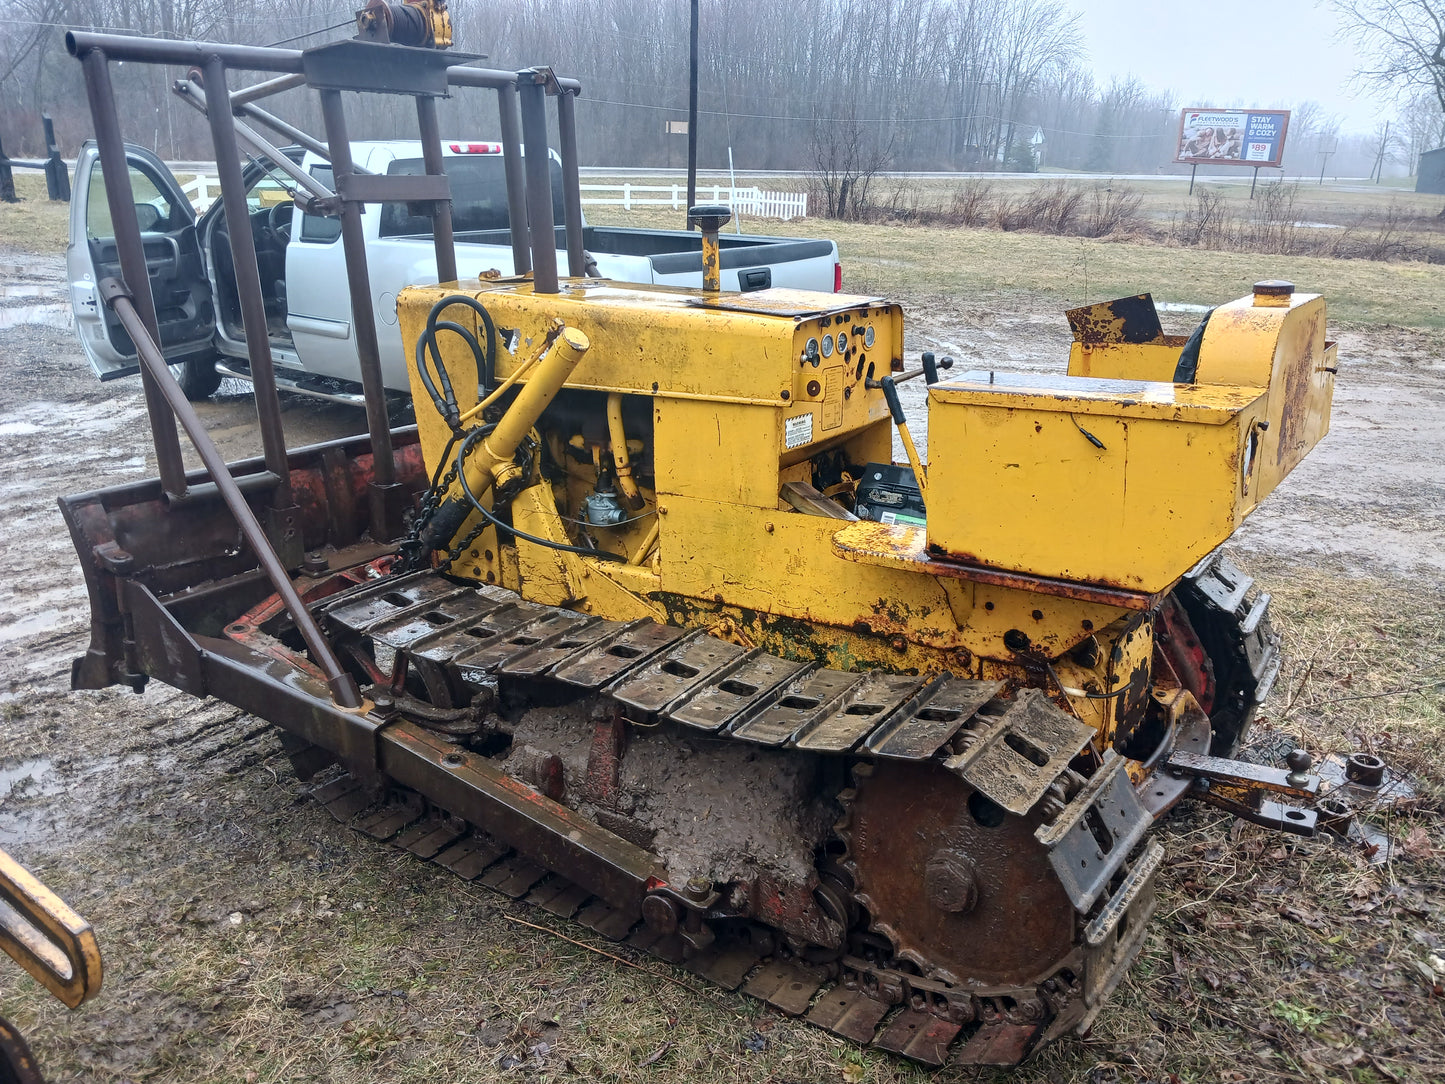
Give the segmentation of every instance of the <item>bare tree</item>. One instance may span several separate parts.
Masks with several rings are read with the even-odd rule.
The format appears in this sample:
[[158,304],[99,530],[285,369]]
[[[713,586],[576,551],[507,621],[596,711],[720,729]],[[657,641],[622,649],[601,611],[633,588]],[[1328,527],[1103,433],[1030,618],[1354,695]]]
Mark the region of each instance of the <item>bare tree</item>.
[[1371,59],[1356,73],[1359,77],[1378,86],[1394,98],[1406,98],[1421,89],[1431,92],[1445,110],[1445,0],[1334,0],[1333,6],[1343,20],[1342,33],[1361,45],[1361,54]]
[[875,126],[860,122],[855,110],[846,119],[820,119],[815,124],[812,179],[823,197],[826,217],[838,219],[856,219],[865,216],[869,208],[870,189],[877,174],[887,168],[892,154],[892,138],[884,139]]

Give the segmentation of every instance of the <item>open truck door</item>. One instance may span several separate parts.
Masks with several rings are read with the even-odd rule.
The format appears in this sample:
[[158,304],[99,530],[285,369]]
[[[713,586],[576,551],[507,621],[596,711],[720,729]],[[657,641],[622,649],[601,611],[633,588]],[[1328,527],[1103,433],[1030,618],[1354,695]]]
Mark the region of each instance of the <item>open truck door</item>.
[[[195,212],[170,171],[154,154],[127,143],[127,161],[164,354],[190,398],[202,398],[214,391],[220,379],[214,368],[215,309],[197,237]],[[83,144],[76,164],[74,194],[71,202],[67,271],[77,336],[94,371],[103,381],[138,373],[135,345],[112,311],[101,303],[96,284],[107,276],[121,277],[120,264],[98,149],[92,140]]]

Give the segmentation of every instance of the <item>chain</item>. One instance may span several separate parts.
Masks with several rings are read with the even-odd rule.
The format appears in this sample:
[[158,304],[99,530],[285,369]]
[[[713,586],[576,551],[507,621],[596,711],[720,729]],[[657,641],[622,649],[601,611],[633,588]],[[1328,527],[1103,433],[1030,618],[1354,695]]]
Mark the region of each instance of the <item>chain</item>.
[[[440,507],[443,496],[457,479],[459,468],[454,459],[449,468],[439,480],[424,493],[411,520],[408,532],[399,545],[399,552],[408,556],[408,564],[415,569],[425,555],[421,553],[421,534]],[[456,557],[455,552],[441,570],[445,571]]]
[[[453,459],[443,476],[424,494],[412,519],[408,533],[401,543],[401,552],[414,555],[411,560],[419,562],[422,558],[420,537],[427,524],[440,508],[443,498],[459,478],[461,463],[459,456]],[[480,519],[467,535],[454,543],[446,552],[445,557],[435,567],[436,571],[445,573],[460,559],[489,525],[486,520]],[[517,455],[523,478],[530,474],[537,449],[535,441],[527,437],[519,446]],[[494,493],[494,508],[507,503],[521,486],[520,478],[516,485]]]

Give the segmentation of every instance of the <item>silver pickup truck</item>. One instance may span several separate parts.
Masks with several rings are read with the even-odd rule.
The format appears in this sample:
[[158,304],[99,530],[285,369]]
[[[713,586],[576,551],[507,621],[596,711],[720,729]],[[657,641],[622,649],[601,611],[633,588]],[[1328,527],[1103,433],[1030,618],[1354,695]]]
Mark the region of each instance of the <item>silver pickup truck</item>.
[[[255,161],[245,171],[250,231],[255,241],[277,382],[285,390],[361,405],[359,366],[338,219],[300,213],[292,202],[289,178]],[[147,150],[126,147],[163,345],[188,397],[207,398],[225,375],[250,378],[226,220],[219,201],[198,218],[169,169]],[[77,335],[96,374],[104,381],[137,372],[134,346],[98,297],[96,283],[120,267],[95,144],[87,143],[78,155],[66,266]],[[410,393],[397,323],[395,290],[437,281],[431,219],[400,202],[366,206],[363,227],[385,386],[394,392]],[[462,278],[513,270],[502,148],[499,143],[443,142],[452,196],[458,270]],[[723,290],[750,291],[777,286],[830,292],[841,289],[841,264],[833,241],[726,234],[720,238]],[[700,234],[688,231],[584,226],[584,246],[597,276],[618,281],[700,287],[702,270]],[[394,175],[424,172],[419,143],[390,141],[352,144],[354,163],[368,172]],[[287,152],[308,173],[330,186],[332,165],[319,155],[298,148]],[[552,160],[555,221],[562,222],[560,163]],[[565,263],[565,243],[558,227],[560,262]]]

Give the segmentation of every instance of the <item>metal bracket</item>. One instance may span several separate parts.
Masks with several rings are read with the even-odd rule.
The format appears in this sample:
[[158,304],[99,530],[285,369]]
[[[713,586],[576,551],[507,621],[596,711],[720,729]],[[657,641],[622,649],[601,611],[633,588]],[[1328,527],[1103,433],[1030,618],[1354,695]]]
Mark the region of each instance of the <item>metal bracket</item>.
[[1299,766],[1289,770],[1198,754],[1176,751],[1165,761],[1165,769],[1179,776],[1192,776],[1195,781],[1191,793],[1207,803],[1248,821],[1291,834],[1313,836],[1317,826],[1317,812],[1312,809],[1304,809],[1266,798],[1266,794],[1278,794],[1311,802],[1319,795],[1320,777],[1304,774],[1310,758],[1297,750]]

